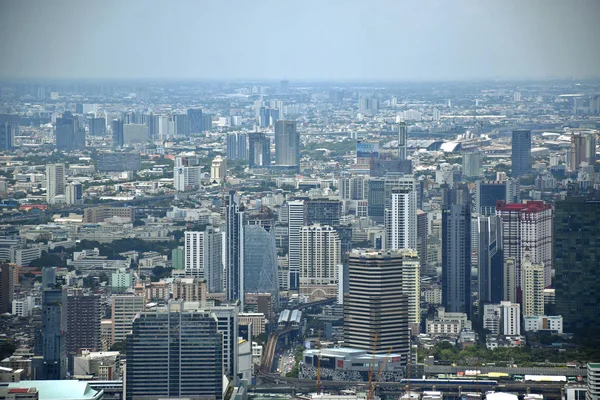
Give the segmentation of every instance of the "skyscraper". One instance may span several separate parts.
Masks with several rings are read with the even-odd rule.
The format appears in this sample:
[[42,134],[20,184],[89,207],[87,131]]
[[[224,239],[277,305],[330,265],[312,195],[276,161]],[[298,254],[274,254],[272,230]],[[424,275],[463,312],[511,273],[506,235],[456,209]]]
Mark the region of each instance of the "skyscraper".
[[226,297],[228,301],[240,300],[243,310],[244,298],[244,212],[240,210],[239,197],[234,191],[230,191],[228,197],[226,213]]
[[523,316],[540,316],[544,315],[544,266],[541,264],[532,264],[529,253],[526,253],[522,261],[522,276],[521,280],[522,284],[522,300]]
[[296,122],[288,120],[279,120],[275,122],[275,129],[276,165],[281,166],[295,167],[298,170],[300,166],[300,136],[296,129]]
[[19,134],[20,124],[20,116],[15,114],[0,114],[0,150],[10,150],[14,148],[15,144],[14,140],[15,136]]
[[503,182],[495,181],[482,181],[478,180],[476,183],[475,212],[485,216],[494,215],[497,201],[507,201],[507,181]]
[[370,219],[377,223],[384,223],[385,208],[386,202],[385,180],[381,178],[370,178],[368,186],[368,215]]
[[173,114],[174,128],[175,134],[179,136],[189,137],[191,134],[191,125],[189,117],[187,114]]
[[228,160],[244,160],[248,159],[248,136],[243,133],[229,133],[226,138],[226,154]]
[[391,207],[386,209],[386,223],[387,243],[386,247],[393,250],[402,249],[417,249],[417,196],[416,191],[404,188],[392,189],[391,200]]
[[587,197],[575,197],[569,196],[564,200],[560,200],[555,203],[554,240],[556,306],[558,314],[563,315],[564,330],[584,335],[591,334],[597,335],[600,330],[600,274],[598,268],[600,264],[600,198],[591,196]]
[[447,312],[462,312],[470,316],[471,310],[471,207],[463,190],[446,188],[443,195],[442,216],[442,300]]
[[186,231],[184,235],[184,265],[186,277],[189,276],[201,279],[205,279],[207,282],[208,291],[212,293],[219,293],[223,292],[222,244],[222,236],[220,231],[216,230],[212,227],[206,227],[204,231]]
[[263,167],[269,167],[271,163],[270,160],[270,140],[264,133],[252,132],[249,135],[249,152],[248,156],[250,168]]
[[11,266],[6,262],[2,262],[0,265],[0,314],[2,314],[11,312],[11,284],[12,279],[11,275],[13,272]]
[[504,299],[504,293],[503,289],[504,279],[504,262],[502,249],[501,224],[500,218],[496,216],[478,216],[476,221],[477,223],[477,254],[479,297],[480,304],[491,303],[497,304]]
[[408,159],[407,148],[408,142],[407,144],[408,139],[407,132],[407,127],[405,122],[401,122],[398,127],[399,131],[398,142],[398,151],[399,159],[402,160],[406,160]]
[[512,153],[511,157],[512,169],[512,176],[516,178],[520,177],[530,172],[531,168],[531,130],[514,130],[512,133]]
[[188,109],[187,112],[189,118],[190,126],[191,133],[201,133],[203,130],[203,118],[202,109]]
[[136,314],[144,309],[145,303],[144,297],[135,295],[120,295],[112,296],[111,316],[112,320],[112,326],[111,335],[112,341],[109,345],[119,342],[124,342],[128,333],[131,329],[133,320]]
[[47,164],[46,167],[46,200],[48,204],[54,204],[56,196],[65,195],[65,177],[66,177],[64,164]]
[[43,359],[43,379],[50,380],[57,380],[66,378],[67,366],[66,339],[67,323],[67,295],[66,290],[50,283],[48,287],[44,288],[42,294],[42,319],[43,323],[42,332],[43,343],[42,347]]
[[276,247],[274,230],[267,231],[263,226],[257,225],[245,225],[244,228],[244,293],[271,293],[273,300],[278,301],[279,296],[278,271]]
[[102,349],[101,340],[101,320],[102,316],[101,311],[100,295],[88,293],[83,293],[81,289],[77,289],[67,295],[67,324],[66,347],[67,354],[72,355],[79,354],[83,348],[92,351],[99,351]]
[[403,249],[399,251],[402,256],[402,292],[407,296],[408,308],[408,321],[413,335],[418,335],[420,331],[421,312],[420,307],[421,292],[420,287],[420,262],[418,254],[414,249]]
[[428,235],[428,227],[429,223],[428,218],[428,213],[421,210],[417,210],[417,249],[421,267],[421,271],[424,271],[424,269],[427,265],[427,257]]
[[305,202],[306,206],[306,223],[307,225],[319,223],[320,224],[335,227],[340,225],[340,220],[342,213],[342,202],[338,200],[326,198],[314,198]]
[[71,182],[65,185],[65,204],[79,205],[83,204],[84,200],[83,199],[83,187],[81,183],[77,182]]
[[290,288],[295,289],[299,288],[301,239],[300,234],[301,228],[306,224],[306,203],[302,200],[287,202],[288,208],[288,238],[289,282]]
[[361,349],[372,352],[375,347],[376,353],[385,354],[391,348],[393,353],[400,353],[406,363],[410,352],[410,341],[408,303],[408,296],[399,289],[403,287],[402,264],[402,251],[382,251],[354,250],[350,253],[349,262],[349,292],[344,301],[344,346]]
[[477,177],[481,175],[481,168],[482,160],[483,156],[481,152],[478,151],[474,152],[467,152],[462,154],[463,160],[462,164],[463,168],[463,175],[467,177]]
[[146,398],[181,398],[186,397],[219,400],[223,398],[223,336],[217,329],[218,320],[214,314],[207,311],[195,310],[186,310],[184,301],[171,301],[166,309],[142,312],[137,317],[133,323],[132,332],[127,339],[127,351],[126,400]]
[[532,201],[522,204],[506,204],[500,200],[496,207],[496,213],[502,220],[502,236],[504,257],[513,257],[516,262],[516,281],[517,291],[521,286],[521,262],[525,250],[529,248],[532,263],[544,265],[545,273],[545,286],[551,286],[551,274],[553,266],[552,249],[552,206],[541,201]]
[[123,147],[124,143],[124,125],[122,120],[118,119],[114,119],[112,122],[111,126],[112,130],[112,140],[113,146],[118,147]]
[[106,119],[102,117],[96,117],[92,114],[91,116],[88,116],[87,121],[90,136],[104,136],[106,133]]
[[581,165],[581,163],[586,163],[589,165],[595,165],[596,161],[596,134],[595,130],[590,132],[573,132],[571,135],[570,160],[570,167],[571,171],[576,171]]
[[56,149],[66,151],[77,150],[85,148],[85,130],[81,129],[77,118],[71,113],[67,111],[60,117],[56,119],[55,133],[56,139]]
[[327,298],[336,298],[338,295],[338,266],[341,265],[341,244],[339,236],[333,227],[326,225],[316,224],[302,227],[300,233],[301,242],[300,261],[300,294],[308,296],[311,301]]

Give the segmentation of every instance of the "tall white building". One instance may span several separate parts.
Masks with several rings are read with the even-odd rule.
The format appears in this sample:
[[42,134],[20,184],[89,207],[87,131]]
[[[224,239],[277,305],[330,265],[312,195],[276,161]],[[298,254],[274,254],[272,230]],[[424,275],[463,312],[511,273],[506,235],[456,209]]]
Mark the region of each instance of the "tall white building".
[[326,225],[316,224],[302,227],[300,231],[301,246],[300,253],[300,294],[308,296],[311,302],[320,299],[337,297],[339,280],[338,273],[338,267],[341,263],[341,242],[337,231],[330,226]]
[[529,255],[527,253],[522,262],[522,277],[521,282],[523,314],[525,316],[540,316],[544,315],[544,277],[545,269],[543,264],[533,264]]
[[226,164],[226,159],[220,156],[216,156],[213,160],[211,166],[211,183],[215,183],[220,184],[225,180],[227,167]]
[[66,204],[75,205],[79,205],[83,204],[83,188],[81,183],[77,182],[71,182],[65,185],[65,200]]
[[503,282],[503,301],[508,301],[513,303],[517,303],[516,282],[516,261],[514,257],[509,257],[504,259]]
[[393,189],[391,196],[391,207],[387,209],[385,214],[387,238],[387,248],[392,250],[405,249],[417,249],[417,194],[415,190],[401,189]]
[[420,285],[420,261],[417,250],[412,249],[403,249],[398,252],[402,255],[402,292],[408,296],[408,312],[409,324],[412,330],[412,334],[415,335],[419,334],[420,324],[420,298],[421,294]]
[[289,249],[288,253],[289,271],[289,284],[290,288],[295,289],[299,287],[300,267],[300,257],[301,237],[300,232],[306,221],[306,205],[304,201],[300,200],[288,202],[288,245]]
[[491,334],[496,335],[500,334],[500,322],[502,318],[502,306],[499,304],[483,304],[483,328],[490,331]]
[[520,309],[519,304],[508,302],[501,302],[502,312],[502,323],[503,329],[502,333],[507,336],[519,336],[521,333],[521,326]]
[[201,279],[206,279],[208,291],[212,293],[219,292],[223,292],[222,241],[222,233],[208,226],[205,231],[200,232],[192,231],[185,231],[185,237],[184,252],[185,256],[184,260],[184,264],[186,276],[195,277]]
[[47,164],[46,167],[46,198],[48,204],[55,204],[55,197],[61,195],[65,195],[65,164]]
[[201,181],[202,175],[201,166],[192,166],[188,167],[183,166],[179,167],[175,167],[174,172],[174,186],[177,191],[186,191],[193,190],[197,189],[201,187]]

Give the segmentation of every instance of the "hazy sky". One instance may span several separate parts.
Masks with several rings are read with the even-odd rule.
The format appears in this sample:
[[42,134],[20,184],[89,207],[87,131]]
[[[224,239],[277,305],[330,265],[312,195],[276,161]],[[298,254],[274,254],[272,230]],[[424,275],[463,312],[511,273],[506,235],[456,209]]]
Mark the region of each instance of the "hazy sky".
[[230,0],[209,1],[95,0],[0,0],[0,77],[76,78],[261,79],[410,80],[499,79],[563,77],[600,77],[600,0],[422,0],[416,1],[386,0],[278,0],[274,1]]

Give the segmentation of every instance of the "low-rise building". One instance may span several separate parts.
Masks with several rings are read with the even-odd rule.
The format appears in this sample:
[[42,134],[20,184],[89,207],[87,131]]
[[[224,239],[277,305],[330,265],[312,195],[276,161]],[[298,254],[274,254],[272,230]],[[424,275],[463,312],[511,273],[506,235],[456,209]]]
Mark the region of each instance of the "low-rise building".
[[471,322],[468,318],[466,313],[460,313],[446,312],[444,308],[441,307],[437,309],[436,316],[432,319],[427,319],[426,326],[426,333],[432,336],[458,336],[463,329],[471,330],[472,326]]
[[562,335],[563,331],[563,320],[562,316],[547,316],[524,316],[524,330],[527,331],[537,332],[538,331],[552,331]]

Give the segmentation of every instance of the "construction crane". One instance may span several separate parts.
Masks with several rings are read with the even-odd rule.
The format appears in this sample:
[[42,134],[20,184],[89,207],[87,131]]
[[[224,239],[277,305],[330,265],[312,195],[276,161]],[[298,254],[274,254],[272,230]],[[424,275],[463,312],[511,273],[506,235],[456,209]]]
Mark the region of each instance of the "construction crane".
[[371,400],[371,396],[373,392],[373,370],[375,361],[375,357],[377,349],[378,334],[378,330],[375,334],[373,344],[373,351],[372,355],[371,362],[368,374],[368,379],[369,395],[367,399],[367,400]]
[[367,399],[371,400],[374,392],[375,388],[378,384],[384,369],[387,364],[393,348],[394,347],[390,346],[385,358],[380,366],[375,382],[373,382],[373,384],[370,389]]
[[316,377],[317,375],[317,383],[316,381],[317,389],[317,395],[321,394],[320,393],[321,387],[321,371],[320,367],[321,359],[321,343],[320,339],[321,335],[321,331],[319,328],[318,333],[318,338],[317,343],[318,349],[317,370]]

